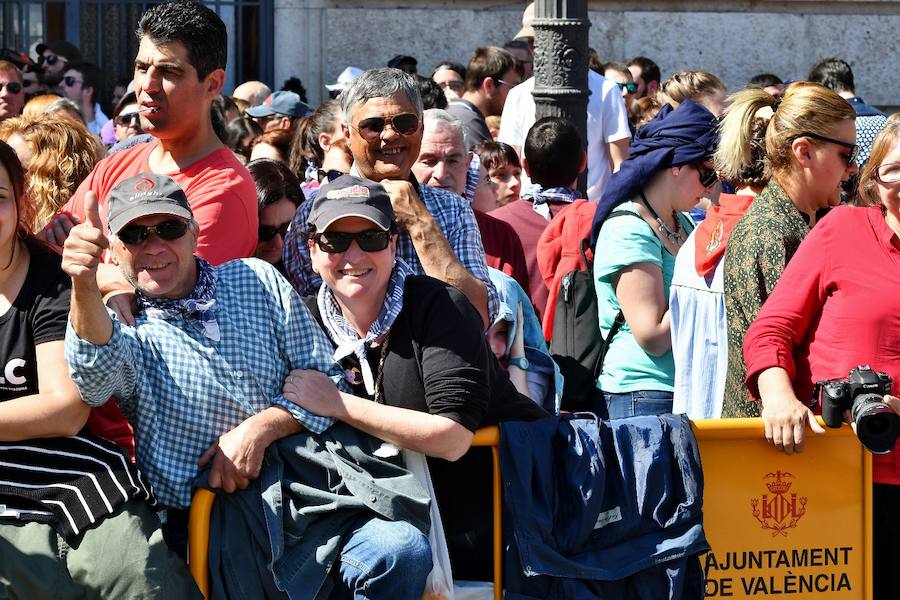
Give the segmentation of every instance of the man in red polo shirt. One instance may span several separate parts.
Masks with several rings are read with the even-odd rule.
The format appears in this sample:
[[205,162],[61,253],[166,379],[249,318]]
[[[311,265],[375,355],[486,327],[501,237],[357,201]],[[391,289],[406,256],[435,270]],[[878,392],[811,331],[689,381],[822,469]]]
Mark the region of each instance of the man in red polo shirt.
[[[227,35],[224,23],[212,10],[195,3],[167,3],[149,9],[141,18],[138,31],[140,43],[135,63],[134,79],[142,129],[157,139],[116,153],[100,162],[63,209],[81,222],[84,217],[83,199],[87,191],[95,192],[101,204],[101,216],[108,192],[118,182],[141,172],[150,172],[171,176],[184,189],[200,229],[197,254],[215,265],[236,258],[252,256],[257,242],[258,216],[255,187],[249,174],[229,149],[222,144],[213,131],[210,108],[213,100],[220,94],[225,78]],[[70,226],[64,218],[56,219],[47,234],[48,240],[62,245]]]

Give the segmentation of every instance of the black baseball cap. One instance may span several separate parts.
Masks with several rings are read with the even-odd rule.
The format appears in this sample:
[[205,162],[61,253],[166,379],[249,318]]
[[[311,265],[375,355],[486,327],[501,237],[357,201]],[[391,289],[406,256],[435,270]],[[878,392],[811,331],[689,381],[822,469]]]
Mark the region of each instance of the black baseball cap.
[[395,217],[390,198],[383,186],[376,182],[350,175],[343,175],[320,187],[314,200],[308,219],[308,226],[313,227],[319,232],[325,231],[335,221],[344,217],[355,216],[369,220],[382,230],[389,230]]
[[191,220],[193,214],[185,193],[178,183],[168,176],[151,173],[141,173],[120,182],[113,187],[107,198],[109,232],[116,235],[125,225],[140,217],[159,214],[169,214]]

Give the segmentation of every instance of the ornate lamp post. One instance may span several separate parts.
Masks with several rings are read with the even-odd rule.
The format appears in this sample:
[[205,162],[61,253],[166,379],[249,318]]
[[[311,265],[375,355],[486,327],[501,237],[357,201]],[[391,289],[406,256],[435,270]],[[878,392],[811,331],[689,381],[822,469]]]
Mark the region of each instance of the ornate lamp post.
[[[586,113],[589,93],[588,86],[588,32],[590,25],[587,13],[587,0],[535,0],[535,18],[533,22],[535,33],[534,63],[535,73],[535,85],[533,93],[536,105],[536,119],[551,116],[566,118],[575,124],[584,140],[586,140]],[[585,193],[585,178],[583,174],[579,181],[579,188]]]

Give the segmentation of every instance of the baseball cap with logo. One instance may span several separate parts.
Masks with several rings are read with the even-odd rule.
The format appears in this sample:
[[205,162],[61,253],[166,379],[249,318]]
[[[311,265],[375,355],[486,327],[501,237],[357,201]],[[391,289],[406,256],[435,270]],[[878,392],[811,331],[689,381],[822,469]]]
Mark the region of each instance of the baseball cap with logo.
[[346,217],[355,216],[369,220],[383,231],[389,230],[395,217],[389,195],[379,183],[349,175],[343,175],[320,187],[314,200],[308,219],[308,225],[320,232],[324,231],[337,220]]
[[251,117],[256,118],[268,117],[277,114],[295,118],[302,117],[312,112],[309,106],[301,100],[298,94],[288,91],[277,91],[273,93],[260,105],[246,109],[245,113]]
[[178,183],[168,176],[151,173],[141,173],[122,181],[114,186],[107,197],[109,231],[116,235],[125,225],[138,218],[150,215],[165,214],[191,219],[193,215],[185,193]]

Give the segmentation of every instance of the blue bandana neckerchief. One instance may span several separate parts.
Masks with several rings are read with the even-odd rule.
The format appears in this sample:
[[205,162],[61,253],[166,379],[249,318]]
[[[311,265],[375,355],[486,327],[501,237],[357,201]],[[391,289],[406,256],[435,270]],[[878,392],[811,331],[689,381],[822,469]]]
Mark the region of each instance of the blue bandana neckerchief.
[[373,397],[375,393],[375,378],[366,356],[368,348],[377,343],[383,343],[383,339],[388,333],[403,305],[404,284],[407,276],[414,273],[404,260],[398,257],[389,282],[381,311],[364,338],[360,338],[352,325],[343,315],[332,290],[322,283],[317,296],[317,305],[324,324],[332,341],[337,345],[333,358],[335,363],[352,354],[359,358],[360,369],[367,393]]
[[534,211],[541,215],[549,222],[552,218],[552,214],[550,208],[550,204],[571,203],[581,198],[580,192],[575,189],[564,187],[558,187],[544,188],[537,184],[533,184],[523,191],[520,197],[523,199],[531,199]]
[[216,302],[215,295],[218,276],[216,269],[207,261],[199,257],[195,257],[198,273],[197,285],[191,295],[185,298],[175,299],[150,298],[138,291],[136,295],[138,306],[147,316],[168,320],[181,315],[188,325],[211,340],[216,342],[220,341],[220,332],[213,308]]

